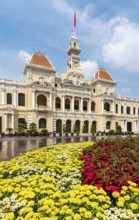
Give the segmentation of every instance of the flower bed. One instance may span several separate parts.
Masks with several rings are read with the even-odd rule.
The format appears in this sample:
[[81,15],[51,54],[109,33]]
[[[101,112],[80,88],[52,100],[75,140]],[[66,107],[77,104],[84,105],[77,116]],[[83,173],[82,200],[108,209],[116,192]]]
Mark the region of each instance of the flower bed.
[[84,163],[84,169],[82,170],[82,174],[84,177],[84,184],[90,184],[94,185],[98,187],[103,187],[103,189],[107,192],[117,191],[120,192],[121,188],[122,185],[129,186],[128,181],[132,181],[136,183],[137,187],[139,187],[139,146],[134,144],[130,145],[124,145],[113,141],[111,142],[104,141],[106,142],[100,142],[96,143],[92,146],[87,149],[83,150],[82,155],[80,159],[85,162]]
[[8,162],[0,162],[0,219],[9,220],[15,219],[18,220],[29,219],[38,220],[88,220],[92,219],[97,220],[102,219],[106,220],[113,219],[137,219],[139,203],[139,191],[136,183],[129,181],[127,186],[121,186],[121,193],[114,191],[110,196],[102,187],[98,187],[94,185],[82,185],[83,179],[80,171],[83,169],[83,162],[80,158],[82,154],[82,151],[92,148],[92,142],[87,142],[89,143],[67,144],[63,145],[61,144],[53,146],[45,147],[18,157]]

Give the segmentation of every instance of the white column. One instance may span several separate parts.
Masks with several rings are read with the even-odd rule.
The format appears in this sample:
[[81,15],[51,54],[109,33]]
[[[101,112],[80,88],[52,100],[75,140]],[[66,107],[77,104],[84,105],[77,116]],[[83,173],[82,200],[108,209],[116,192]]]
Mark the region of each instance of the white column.
[[124,121],[122,121],[122,125],[121,128],[122,126],[122,131],[126,130],[124,128]]
[[50,109],[52,109],[52,93],[50,93]]
[[34,110],[35,106],[35,90],[32,90],[32,107]]
[[113,107],[112,112],[115,113],[115,103],[113,101]]
[[127,122],[126,120],[124,126],[125,124],[124,128],[125,126],[124,130],[127,131]]
[[124,114],[126,114],[126,106],[124,104]]
[[16,90],[15,88],[13,91],[13,103],[16,108],[17,103]]
[[4,119],[5,131],[7,130],[7,114],[5,114],[4,117]]
[[104,100],[102,100],[102,115],[104,112]]
[[65,109],[65,96],[63,96],[62,98],[63,108],[63,112]]
[[5,88],[1,88],[2,93],[1,94],[1,104],[5,104]]
[[12,114],[12,128],[14,131],[14,114]]
[[81,114],[83,111],[83,98],[81,96]]
[[138,115],[138,108],[137,107],[135,108],[136,114],[134,115]]
[[72,112],[74,112],[74,97],[72,97]]
[[91,113],[91,101],[93,100],[89,99],[88,106],[88,112]]
[[139,120],[137,123],[137,131],[139,131]]
[[11,151],[13,157],[14,155],[15,143],[14,138],[11,143]]

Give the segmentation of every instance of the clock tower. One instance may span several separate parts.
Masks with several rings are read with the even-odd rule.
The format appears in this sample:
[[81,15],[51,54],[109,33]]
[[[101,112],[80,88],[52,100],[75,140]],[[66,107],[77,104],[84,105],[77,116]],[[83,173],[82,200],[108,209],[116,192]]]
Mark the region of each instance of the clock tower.
[[74,30],[71,37],[69,41],[69,47],[67,51],[68,58],[67,61],[67,75],[69,79],[73,81],[74,84],[79,84],[83,82],[84,76],[82,72],[81,66],[80,63],[80,56],[79,56],[81,51],[78,45],[78,39],[76,36],[75,28]]

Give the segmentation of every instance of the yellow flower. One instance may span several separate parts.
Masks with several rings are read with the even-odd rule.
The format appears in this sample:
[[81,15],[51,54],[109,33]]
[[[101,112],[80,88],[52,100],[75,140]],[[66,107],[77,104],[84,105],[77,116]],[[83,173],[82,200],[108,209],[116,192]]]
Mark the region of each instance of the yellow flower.
[[124,198],[126,201],[130,200],[130,196],[129,195],[125,195]]
[[108,209],[110,206],[107,204],[103,204],[105,205],[102,205],[103,210],[104,209]]
[[93,202],[92,201],[91,206],[93,209],[97,209],[98,207],[98,203],[97,202]]
[[93,214],[89,211],[87,211],[84,213],[84,217],[87,218],[91,219],[92,215]]
[[30,200],[27,205],[29,207],[34,206],[35,202],[32,200]]
[[81,216],[79,214],[75,214],[73,218],[75,220],[81,220]]
[[127,191],[128,189],[128,187],[126,186],[122,186],[122,190]]
[[88,197],[91,199],[97,199],[97,195],[93,194]]
[[137,187],[137,184],[135,182],[129,181],[128,180],[128,184],[133,187]]
[[9,213],[7,213],[5,219],[9,220],[13,220],[14,218],[15,217],[13,212]]
[[101,202],[105,202],[106,200],[105,196],[101,195],[98,195],[98,200]]
[[118,201],[117,204],[118,207],[123,207],[124,206],[124,202],[122,201]]
[[98,218],[103,218],[104,216],[104,214],[100,212],[97,212],[96,215]]
[[72,210],[73,209],[67,209],[65,213],[69,215],[73,216],[74,214]]
[[68,217],[67,216],[65,220],[73,220],[73,218],[69,216]]
[[115,192],[112,193],[112,195],[115,199],[116,198],[120,197],[120,194],[119,193],[115,191]]
[[130,206],[132,210],[134,210],[138,209],[138,205],[135,203],[131,203]]
[[80,213],[83,213],[87,211],[86,209],[81,207],[79,210]]

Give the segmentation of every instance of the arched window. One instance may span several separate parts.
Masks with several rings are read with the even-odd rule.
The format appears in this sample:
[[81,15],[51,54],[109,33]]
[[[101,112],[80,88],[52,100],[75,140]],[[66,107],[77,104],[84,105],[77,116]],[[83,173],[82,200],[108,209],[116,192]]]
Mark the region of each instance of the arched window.
[[70,99],[66,98],[65,101],[65,108],[66,110],[70,110]]
[[74,103],[74,110],[79,110],[79,100],[75,100]]
[[91,111],[95,111],[95,102],[91,102]]
[[84,100],[83,103],[83,111],[87,111],[87,101]]
[[11,93],[7,93],[7,104],[12,104],[12,94]]
[[21,123],[26,126],[26,122],[24,118],[19,118],[18,120],[18,124]]
[[116,104],[116,113],[118,113],[118,104]]
[[46,127],[46,119],[42,118],[39,120],[39,126],[40,130],[41,128],[45,129]]
[[98,122],[94,121],[92,123],[92,128],[95,133],[96,131],[97,123]]
[[111,125],[111,123],[112,122],[108,121],[106,123],[106,129],[110,129]]
[[62,122],[59,118],[56,122],[56,132],[58,133],[62,132]]
[[25,106],[25,95],[23,93],[19,93],[18,96],[18,105],[21,106]]
[[38,95],[37,100],[37,104],[41,106],[47,106],[47,98],[42,94],[40,95]]
[[55,107],[56,109],[60,109],[61,107],[61,100],[58,96],[55,101]]
[[71,120],[67,120],[66,123],[66,130],[67,132],[71,132]]
[[81,121],[77,120],[76,119],[75,124],[77,131],[81,132],[80,131],[80,122]]
[[107,102],[105,102],[104,105],[104,110],[109,111],[110,111],[110,104]]

